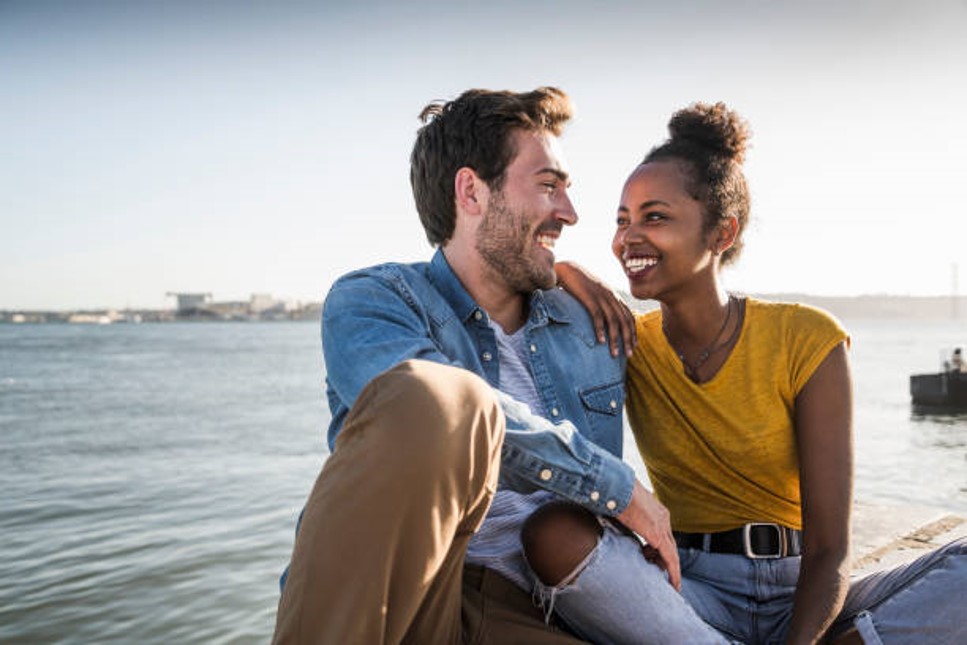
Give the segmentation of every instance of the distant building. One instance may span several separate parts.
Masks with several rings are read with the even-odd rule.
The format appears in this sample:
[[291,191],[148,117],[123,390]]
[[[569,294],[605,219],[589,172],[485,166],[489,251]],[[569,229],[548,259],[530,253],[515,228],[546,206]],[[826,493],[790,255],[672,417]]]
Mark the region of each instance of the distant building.
[[249,312],[253,314],[260,314],[264,312],[278,308],[282,303],[269,294],[252,294],[248,306]]
[[242,301],[222,301],[210,303],[204,310],[200,310],[204,317],[221,320],[248,320],[250,316],[248,309],[248,302]]
[[83,312],[73,313],[68,316],[67,322],[73,324],[110,324],[120,319],[120,316],[113,310],[108,312]]
[[212,300],[212,293],[191,293],[169,292],[165,295],[169,297],[175,297],[177,301],[177,307],[179,315],[189,315],[197,313],[200,310],[206,309]]

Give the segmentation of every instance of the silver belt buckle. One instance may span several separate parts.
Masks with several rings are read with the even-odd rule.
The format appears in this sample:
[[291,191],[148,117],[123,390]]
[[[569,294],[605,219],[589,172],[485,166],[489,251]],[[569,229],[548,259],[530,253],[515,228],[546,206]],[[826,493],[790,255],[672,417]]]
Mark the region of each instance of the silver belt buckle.
[[[746,523],[743,528],[743,543],[744,553],[747,558],[754,559],[776,559],[784,557],[788,551],[788,546],[786,542],[786,535],[781,526],[775,523]],[[751,541],[752,528],[760,526],[769,527],[775,530],[777,535],[778,552],[773,554],[758,554],[753,551]]]

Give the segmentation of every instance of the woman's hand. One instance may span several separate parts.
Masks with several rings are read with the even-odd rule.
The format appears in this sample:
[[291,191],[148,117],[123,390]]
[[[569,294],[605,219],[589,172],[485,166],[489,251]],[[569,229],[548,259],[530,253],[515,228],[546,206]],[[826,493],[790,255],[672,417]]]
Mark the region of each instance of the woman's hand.
[[625,303],[603,282],[579,265],[568,261],[555,263],[555,270],[558,280],[558,284],[578,300],[587,310],[591,316],[597,338],[599,343],[609,342],[612,356],[618,357],[619,352],[619,338],[622,342],[626,354],[629,358],[637,341],[634,315]]

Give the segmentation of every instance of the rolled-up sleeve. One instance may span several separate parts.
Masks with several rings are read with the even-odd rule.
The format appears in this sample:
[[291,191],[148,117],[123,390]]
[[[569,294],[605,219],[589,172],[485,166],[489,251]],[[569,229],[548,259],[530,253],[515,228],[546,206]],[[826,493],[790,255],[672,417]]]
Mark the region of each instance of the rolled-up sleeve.
[[533,413],[526,405],[499,391],[498,396],[507,420],[507,426],[502,457],[501,484],[524,493],[543,488],[578,503],[597,514],[611,516],[620,514],[630,503],[635,477],[632,468],[617,457],[583,437],[569,420],[555,424]]

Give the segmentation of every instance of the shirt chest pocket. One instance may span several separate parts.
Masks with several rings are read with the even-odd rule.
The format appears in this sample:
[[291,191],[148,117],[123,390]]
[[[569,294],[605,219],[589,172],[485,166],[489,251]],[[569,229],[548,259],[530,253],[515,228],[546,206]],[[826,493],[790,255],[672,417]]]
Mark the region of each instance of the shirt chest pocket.
[[621,457],[623,444],[622,412],[624,401],[624,393],[623,380],[614,383],[587,388],[580,391],[579,395],[585,411],[590,431],[590,439],[598,445],[616,456]]
[[585,408],[589,411],[612,416],[620,415],[624,401],[624,389],[622,381],[613,384],[591,387],[580,392],[580,396]]

